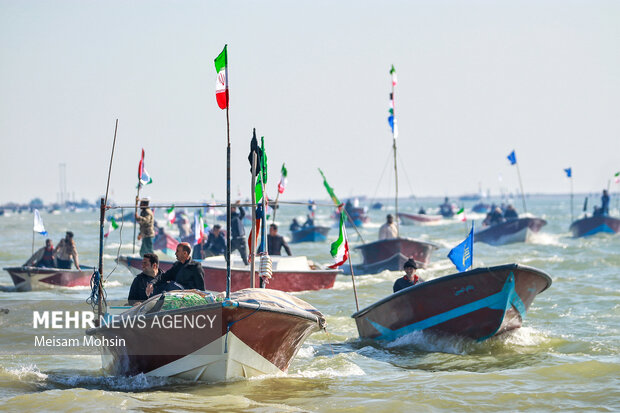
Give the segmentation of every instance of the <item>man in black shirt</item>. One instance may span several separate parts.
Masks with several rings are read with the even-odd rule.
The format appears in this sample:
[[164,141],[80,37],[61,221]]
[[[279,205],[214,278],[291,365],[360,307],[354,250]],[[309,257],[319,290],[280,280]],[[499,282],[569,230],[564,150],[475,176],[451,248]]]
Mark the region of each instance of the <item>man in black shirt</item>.
[[415,273],[417,266],[413,259],[410,259],[404,263],[404,268],[406,275],[396,280],[393,287],[393,291],[394,293],[408,287],[415,285],[424,281],[419,277]]
[[282,236],[278,234],[278,228],[276,224],[270,224],[269,234],[267,238],[268,247],[268,251],[269,255],[281,255],[281,249],[283,246],[288,256],[292,256],[290,248]]
[[175,283],[179,285],[184,289],[191,289],[204,290],[204,272],[200,263],[191,259],[191,247],[189,243],[183,242],[178,245],[175,253],[177,260],[169,270],[164,273],[153,283],[148,285],[146,289],[147,297],[154,293],[157,294],[171,289],[169,284]]
[[159,267],[159,258],[153,253],[145,253],[142,262],[142,272],[135,277],[130,288],[128,299],[129,305],[134,305],[147,300],[146,289],[148,284],[150,284],[156,281],[158,276],[162,273]]

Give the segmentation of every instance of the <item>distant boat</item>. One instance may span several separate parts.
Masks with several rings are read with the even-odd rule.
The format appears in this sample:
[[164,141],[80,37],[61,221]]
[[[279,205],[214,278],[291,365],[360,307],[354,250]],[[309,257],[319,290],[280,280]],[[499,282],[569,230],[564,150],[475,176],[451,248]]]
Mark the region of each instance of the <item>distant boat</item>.
[[[252,288],[230,293],[230,298],[222,301],[222,297],[195,290],[171,291],[154,297],[117,315],[108,315],[109,323],[86,331],[88,335],[100,338],[104,372],[117,376],[127,376],[141,374],[160,377],[173,377],[191,381],[215,382],[261,375],[280,375],[288,370],[291,362],[308,336],[325,327],[325,318],[319,311],[299,298],[274,290]],[[114,324],[114,320],[122,319],[134,322]],[[165,319],[175,320],[174,326],[164,323]],[[119,339],[123,339],[123,346],[116,346]],[[140,322],[144,323],[143,328],[135,328]]]
[[[271,256],[272,262],[272,278],[265,288],[290,292],[313,290],[328,289],[333,287],[336,277],[342,271],[329,269],[321,269],[311,265],[305,256]],[[205,290],[216,291],[223,291],[226,287],[226,263],[223,255],[207,258],[201,262],[204,273],[204,284]],[[250,268],[244,264],[239,257],[231,256],[231,291],[239,290],[250,286]],[[118,262],[126,267],[135,275],[140,273],[142,260],[140,257],[120,256]],[[159,260],[159,266],[162,271],[166,271],[172,267],[174,260]],[[258,286],[258,272],[255,277]]]
[[295,231],[291,231],[292,241],[290,241],[294,243],[305,242],[321,242],[326,240],[330,227],[324,226],[307,226]]
[[[385,270],[394,271],[399,271],[403,269],[403,265],[408,259],[413,258],[416,262],[419,268],[424,268],[430,263],[430,259],[433,251],[438,249],[437,244],[408,238],[398,237],[400,238],[384,239],[364,244],[354,247],[362,252],[363,258],[363,262],[353,266],[354,273],[357,275],[378,273]],[[350,275],[350,269],[346,264],[342,268],[345,273]]]
[[491,206],[490,204],[482,203],[484,202],[479,202],[472,207],[472,212],[479,213],[486,213],[490,212]]
[[442,220],[443,216],[439,215],[415,214],[412,214],[399,212],[398,215],[401,224],[406,226],[413,225],[417,223],[423,223],[436,222]]
[[62,269],[41,267],[21,266],[19,267],[8,267],[3,269],[10,274],[17,291],[21,291],[42,290],[61,287],[89,286],[93,268],[81,266],[82,270]]
[[415,331],[428,331],[445,335],[465,337],[480,341],[520,327],[534,298],[549,287],[552,282],[551,278],[544,272],[534,268],[517,264],[509,264],[486,268],[479,268],[438,278],[403,289],[352,315],[355,320],[360,338],[387,341],[391,341]]
[[572,233],[573,237],[581,237],[593,235],[599,233],[608,233],[615,234],[620,231],[620,219],[606,215],[597,215],[595,216],[587,217],[574,221],[569,228]]
[[493,225],[487,227],[474,233],[474,242],[481,242],[493,245],[502,245],[510,243],[525,242],[529,241],[532,235],[539,232],[542,227],[548,223],[544,219],[527,217],[523,218],[514,219]]
[[382,210],[384,206],[381,202],[376,202],[371,205],[371,209],[376,210]]

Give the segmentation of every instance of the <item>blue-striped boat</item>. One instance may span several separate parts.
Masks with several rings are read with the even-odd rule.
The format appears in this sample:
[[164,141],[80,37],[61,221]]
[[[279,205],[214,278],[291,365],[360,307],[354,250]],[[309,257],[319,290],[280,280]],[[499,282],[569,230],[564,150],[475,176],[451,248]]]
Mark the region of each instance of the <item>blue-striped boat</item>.
[[547,289],[552,283],[550,276],[544,272],[535,268],[516,264],[509,264],[486,268],[479,268],[434,279],[399,291],[352,315],[356,322],[360,338],[391,341],[416,331],[430,331],[441,334],[465,337],[480,341],[520,327],[536,295]]
[[598,215],[596,216],[586,217],[573,222],[569,228],[572,233],[573,237],[580,237],[593,235],[599,233],[607,233],[614,234],[620,232],[620,219],[606,215]]

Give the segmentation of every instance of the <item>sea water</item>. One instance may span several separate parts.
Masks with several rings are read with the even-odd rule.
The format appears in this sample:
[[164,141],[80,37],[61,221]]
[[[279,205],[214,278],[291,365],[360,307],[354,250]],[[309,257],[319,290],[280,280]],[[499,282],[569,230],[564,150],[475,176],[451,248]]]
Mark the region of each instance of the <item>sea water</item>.
[[[585,238],[572,239],[568,230],[571,220],[568,196],[540,196],[527,198],[528,212],[549,222],[532,242],[494,247],[476,242],[474,249],[474,267],[489,266],[516,262],[541,269],[551,276],[554,284],[534,300],[521,329],[480,343],[462,338],[448,338],[417,332],[384,344],[360,340],[351,314],[356,311],[350,277],[338,276],[333,289],[294,294],[315,306],[327,316],[327,330],[311,336],[302,347],[286,376],[270,376],[220,383],[190,383],[180,380],[144,376],[112,377],[102,375],[99,355],[68,355],[58,356],[1,354],[0,359],[0,409],[12,411],[80,411],[121,409],[131,411],[323,411],[327,412],[382,411],[620,411],[620,235],[603,234]],[[433,253],[431,266],[417,273],[426,280],[453,273],[455,269],[446,256],[450,249],[465,238],[473,217],[478,227],[483,216],[467,212],[469,221],[445,220],[429,225],[401,226],[401,235],[437,243],[441,248]],[[98,211],[41,215],[55,245],[68,229],[74,231],[81,264],[97,265],[98,253]],[[23,213],[0,217],[0,266],[20,266],[30,255],[32,247],[32,214]],[[125,223],[106,240],[104,266],[108,299],[125,299],[132,280],[129,270],[115,264],[116,255],[132,253],[133,226]],[[10,300],[26,300],[34,310],[41,301],[56,300],[69,303],[83,303],[90,293],[88,287],[19,293],[11,291],[12,282],[6,270],[0,273],[0,308]],[[389,271],[355,278],[361,308],[371,304],[391,293],[393,281],[402,273]],[[290,244],[295,255],[304,255],[318,263],[331,263],[328,244],[336,238],[337,229],[332,229],[325,243]],[[360,230],[365,242],[376,240],[379,227],[394,207],[370,212],[371,222]],[[306,216],[306,207],[282,207],[277,214],[281,234],[287,236],[291,218]],[[440,200],[401,199],[400,211],[413,213],[423,204],[431,214]],[[0,350],[9,348],[20,331],[3,327],[0,313]],[[333,226],[331,208],[319,207],[316,220]],[[348,231],[351,245],[361,242],[354,230]],[[155,211],[157,220],[165,226],[163,211]],[[35,247],[43,246],[44,237],[36,234]],[[362,259],[353,249],[354,263]],[[208,215],[210,226],[216,222]]]

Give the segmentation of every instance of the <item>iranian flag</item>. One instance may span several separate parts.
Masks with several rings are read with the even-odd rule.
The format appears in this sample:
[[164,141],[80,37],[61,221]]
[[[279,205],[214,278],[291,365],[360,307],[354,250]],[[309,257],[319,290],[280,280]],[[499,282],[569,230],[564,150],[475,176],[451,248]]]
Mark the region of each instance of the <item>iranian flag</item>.
[[390,73],[392,77],[392,85],[395,86],[397,85],[397,75],[394,67],[392,64],[391,68]]
[[617,184],[618,183],[620,183],[620,171],[614,174],[615,180],[613,181]]
[[140,162],[139,163],[139,168],[138,172],[139,184],[142,185],[150,184],[152,183],[152,179],[146,170],[144,164],[144,159],[145,153],[144,149],[142,149]]
[[349,256],[349,249],[348,242],[346,234],[345,225],[346,216],[342,206],[339,207],[340,215],[339,236],[337,240],[333,243],[332,243],[330,252],[335,261],[336,262],[332,265],[327,268],[335,269],[340,266],[344,264],[347,260]]
[[198,212],[197,211],[194,215],[194,232],[195,244],[196,244],[200,243],[205,236],[204,229],[204,225],[203,221],[202,214]]
[[463,222],[464,222],[468,219],[466,217],[464,208],[463,207],[459,209],[459,210],[456,214],[457,219],[458,219]]
[[174,205],[166,210],[167,214],[168,224],[171,225],[175,222],[176,218],[175,208]]
[[110,233],[118,228],[118,225],[114,217],[111,217],[109,224],[108,230],[106,234],[104,234],[104,237],[107,238],[110,234]]
[[227,51],[227,46],[226,44],[223,50],[214,61],[217,74],[216,83],[216,98],[218,105],[221,109],[227,109],[229,100],[228,85]]
[[287,183],[287,170],[284,163],[283,164],[281,170],[281,176],[280,180],[278,184],[278,191],[281,195],[284,191]]

